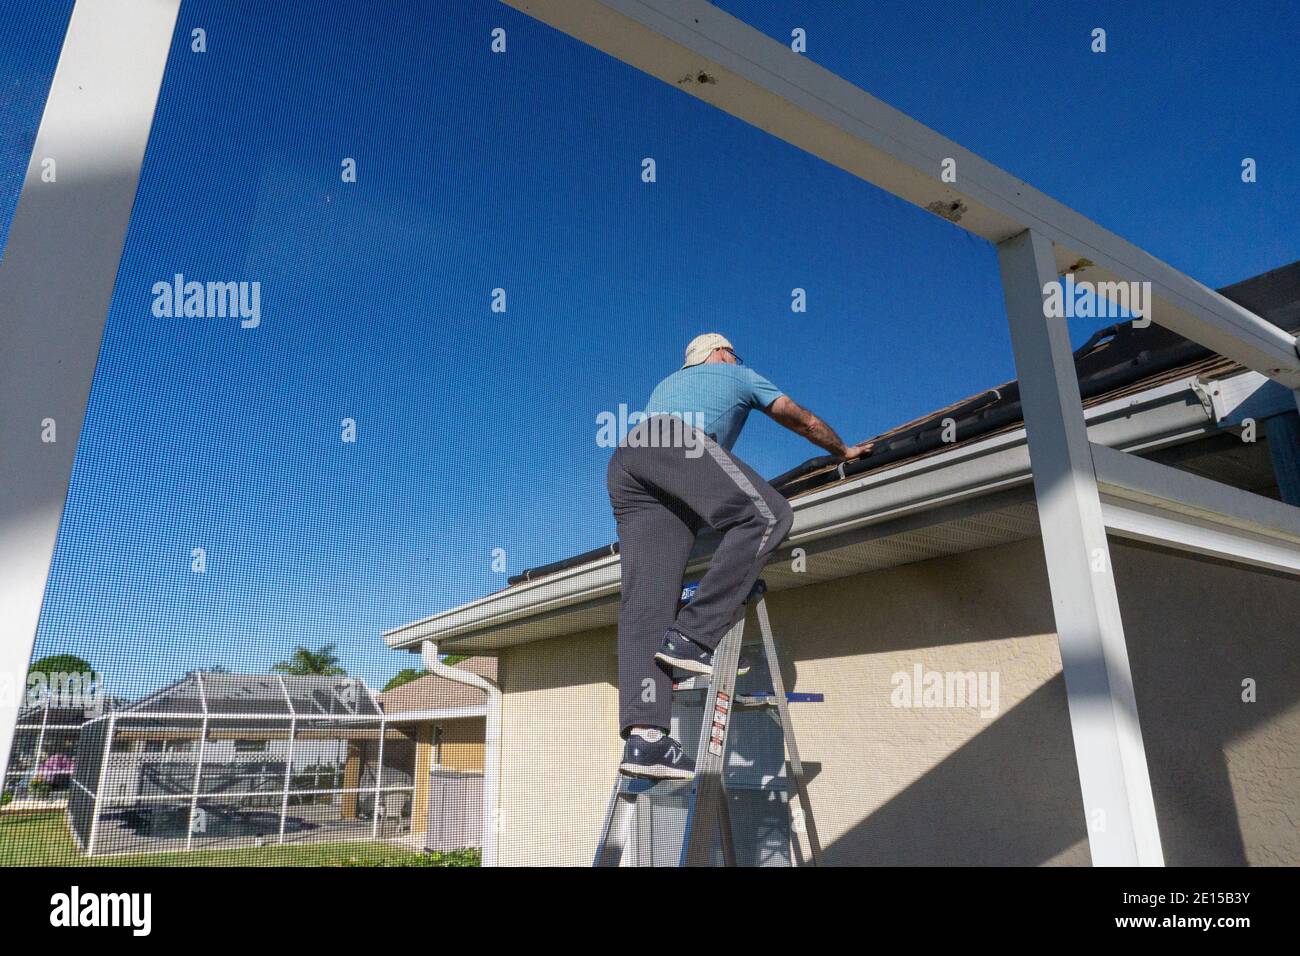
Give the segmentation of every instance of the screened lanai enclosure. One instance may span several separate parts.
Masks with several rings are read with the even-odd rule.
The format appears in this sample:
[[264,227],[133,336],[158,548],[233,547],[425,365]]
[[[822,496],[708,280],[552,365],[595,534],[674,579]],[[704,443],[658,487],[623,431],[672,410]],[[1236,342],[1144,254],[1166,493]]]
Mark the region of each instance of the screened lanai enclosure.
[[386,715],[370,689],[357,678],[194,672],[150,696],[83,725],[78,745],[68,813],[69,825],[81,850],[87,854],[141,853],[321,841],[395,839],[409,833],[414,798],[416,721]]

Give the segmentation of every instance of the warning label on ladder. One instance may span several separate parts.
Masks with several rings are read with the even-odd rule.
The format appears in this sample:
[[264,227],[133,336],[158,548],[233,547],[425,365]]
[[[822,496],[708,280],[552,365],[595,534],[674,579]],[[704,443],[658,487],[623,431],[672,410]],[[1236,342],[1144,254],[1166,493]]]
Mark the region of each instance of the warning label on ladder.
[[729,711],[730,697],[725,693],[720,691],[716,696],[708,749],[711,754],[718,756],[722,755],[726,733]]

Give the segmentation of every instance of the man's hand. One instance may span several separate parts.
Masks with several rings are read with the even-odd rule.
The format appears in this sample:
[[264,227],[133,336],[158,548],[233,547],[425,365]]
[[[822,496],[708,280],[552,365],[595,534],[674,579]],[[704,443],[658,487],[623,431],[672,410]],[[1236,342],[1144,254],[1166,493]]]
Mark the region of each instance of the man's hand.
[[874,442],[868,441],[847,448],[843,456],[844,460],[853,460],[868,455],[874,447]]

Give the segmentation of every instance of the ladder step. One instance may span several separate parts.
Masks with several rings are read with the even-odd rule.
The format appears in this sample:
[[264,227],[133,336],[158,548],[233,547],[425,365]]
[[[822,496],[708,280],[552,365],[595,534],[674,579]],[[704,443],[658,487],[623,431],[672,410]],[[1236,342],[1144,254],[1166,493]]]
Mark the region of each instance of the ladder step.
[[618,789],[620,795],[638,796],[653,791],[657,793],[667,793],[671,791],[691,789],[695,784],[695,780],[671,779],[655,779],[643,777],[634,777],[620,774]]
[[[776,694],[772,691],[760,691],[747,694],[736,693],[735,700],[737,705],[750,707],[759,706],[776,706]],[[673,684],[674,694],[708,690],[708,680],[705,678],[698,677]],[[826,695],[819,693],[787,692],[786,697],[787,702],[810,703],[823,703]]]
[[[738,694],[735,698],[737,705],[747,707],[778,707],[778,700],[775,692],[760,692],[746,695]],[[824,694],[787,692],[786,697],[787,702],[816,703],[824,702],[825,698]]]

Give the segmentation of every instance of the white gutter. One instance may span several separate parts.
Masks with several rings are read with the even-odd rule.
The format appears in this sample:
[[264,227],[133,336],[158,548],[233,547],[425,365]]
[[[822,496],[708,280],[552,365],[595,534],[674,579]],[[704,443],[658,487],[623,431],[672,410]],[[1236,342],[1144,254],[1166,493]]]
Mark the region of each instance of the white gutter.
[[388,724],[393,724],[416,721],[421,722],[433,720],[450,720],[486,716],[488,712],[487,706],[461,706],[420,710],[385,712],[385,718]]
[[[791,502],[796,517],[786,547],[807,547],[816,542],[1012,488],[1028,486],[1032,479],[1023,427],[800,496]],[[619,557],[610,555],[481,597],[465,604],[383,632],[389,648],[411,648],[423,641],[452,642],[457,651],[488,652],[490,646],[459,646],[456,642],[527,621],[536,624],[589,602],[614,601],[620,586]],[[1091,441],[1127,451],[1138,451],[1183,441],[1218,430],[1210,409],[1193,387],[1199,383],[1195,375],[1186,377],[1085,409]],[[691,568],[699,568],[708,560],[711,541],[705,538],[692,555]],[[1258,375],[1258,384],[1269,381]]]
[[485,740],[483,791],[482,866],[495,866],[497,862],[497,831],[500,764],[501,716],[502,692],[495,683],[473,672],[445,664],[440,660],[437,644],[427,640],[421,643],[421,654],[426,670],[440,677],[484,691],[488,699]]

